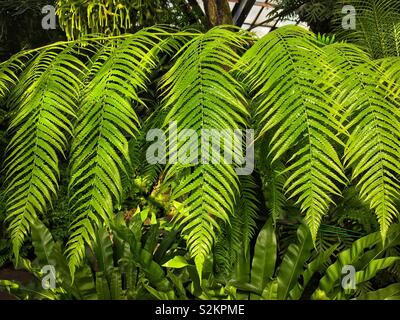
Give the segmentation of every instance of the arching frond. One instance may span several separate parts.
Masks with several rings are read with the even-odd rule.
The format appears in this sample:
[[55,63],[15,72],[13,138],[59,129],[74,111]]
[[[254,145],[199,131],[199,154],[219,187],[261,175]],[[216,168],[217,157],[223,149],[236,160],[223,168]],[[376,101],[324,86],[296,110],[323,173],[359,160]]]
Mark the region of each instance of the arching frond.
[[163,108],[159,107],[144,121],[140,135],[137,138],[130,141],[130,156],[132,163],[132,174],[135,178],[135,183],[137,182],[143,190],[149,193],[151,188],[159,176],[163,167],[163,164],[157,163],[149,163],[146,158],[147,153],[142,151],[146,149],[147,151],[152,142],[147,141],[147,134],[150,130],[160,128],[162,127],[166,114],[165,110]]
[[278,218],[283,218],[284,210],[287,200],[284,191],[284,186],[287,179],[287,175],[285,172],[285,167],[282,160],[271,163],[271,157],[266,157],[265,155],[271,148],[269,145],[269,140],[267,136],[264,136],[259,142],[257,146],[257,167],[260,172],[260,176],[262,183],[262,188],[267,207],[274,222],[274,224]]
[[[350,0],[345,2],[338,2],[337,5],[336,23],[337,27],[335,31],[339,39],[343,39],[355,44],[367,51],[373,58],[380,58],[390,56],[400,56],[400,2],[396,0]],[[354,29],[347,29],[345,20],[345,28],[342,24],[342,21],[347,18],[346,14],[350,14],[351,19],[355,19]],[[355,10],[354,12],[342,12],[344,5],[353,6]]]
[[[138,95],[139,91],[145,89],[149,74],[156,64],[159,51],[157,44],[162,39],[153,32],[148,30],[143,30],[125,39],[116,41],[113,46],[108,46],[93,66],[93,77],[85,87],[75,129],[70,159],[72,176],[69,183],[71,208],[75,219],[72,224],[70,237],[67,250],[71,272],[78,266],[85,252],[85,243],[90,243],[90,239],[94,236],[93,227],[109,222],[112,218],[114,205],[121,205],[122,188],[121,175],[130,163],[127,136],[135,136],[139,126],[139,119],[134,109],[136,105],[143,103]],[[163,32],[158,28],[156,32]]]
[[[232,164],[225,164],[223,160],[218,158],[220,154],[216,155],[201,141],[202,129],[215,130],[221,137],[216,137],[218,146],[222,146],[220,140],[222,136],[232,140],[232,135],[225,135],[224,130],[232,130],[246,127],[245,116],[248,114],[240,85],[229,72],[239,58],[235,51],[241,49],[245,43],[240,33],[224,28],[214,28],[207,33],[199,36],[188,43],[180,53],[179,57],[173,67],[166,74],[163,86],[167,91],[165,107],[169,110],[165,122],[166,127],[171,123],[176,122],[178,136],[185,129],[192,129],[196,136],[194,142],[184,143],[184,138],[177,144],[178,149],[169,150],[169,158],[178,150],[188,149],[191,143],[196,143],[195,149],[201,146],[202,155],[206,152],[212,154],[208,164],[202,163],[198,154],[192,154],[186,165],[178,162],[171,166],[167,174],[169,179],[174,176],[181,175],[180,179],[173,191],[172,200],[182,199],[182,205],[179,211],[176,222],[182,227],[183,234],[187,236],[187,245],[200,274],[205,257],[210,253],[221,222],[229,222],[229,215],[233,213],[236,196],[239,192],[239,182]],[[233,150],[229,150],[230,155],[234,157]]]
[[17,77],[14,72],[10,69],[9,63],[8,61],[1,64],[0,65],[0,98],[4,98],[5,94],[9,92],[9,87],[10,85],[14,85],[17,79]]
[[15,86],[18,81],[18,74],[21,70],[21,69],[25,67],[25,64],[29,62],[33,55],[29,53],[22,52],[17,54],[8,60],[0,63],[0,99],[6,96],[6,94],[9,94],[11,89]]
[[240,176],[240,196],[236,204],[236,209],[233,216],[230,219],[230,224],[225,225],[222,234],[218,239],[215,249],[216,264],[220,266],[225,271],[232,271],[233,265],[237,262],[238,256],[241,252],[248,258],[250,251],[250,244],[251,240],[254,236],[256,227],[256,220],[258,216],[258,209],[259,201],[257,197],[257,186],[252,176]]
[[[399,198],[400,185],[398,180],[400,164],[400,138],[399,105],[398,94],[400,88],[396,78],[391,76],[390,66],[386,66],[388,69],[387,73],[364,54],[355,48],[346,44],[336,44],[325,48],[331,63],[338,68],[340,80],[337,85],[336,99],[343,109],[343,122],[349,135],[346,144],[344,154],[346,168],[352,168],[352,179],[356,180],[360,189],[360,196],[368,202],[375,211],[384,238],[391,223],[398,214],[398,210],[395,205],[395,200]],[[397,58],[392,61],[391,66],[400,65]]]
[[289,174],[285,184],[286,191],[292,197],[298,197],[297,203],[301,204],[301,211],[306,214],[306,221],[310,228],[313,239],[315,239],[322,217],[332,202],[331,195],[341,195],[337,184],[343,184],[346,180],[338,153],[334,146],[343,144],[336,135],[337,131],[340,126],[336,118],[337,114],[336,106],[332,98],[327,94],[327,90],[334,84],[334,76],[330,67],[326,61],[324,54],[318,46],[314,35],[299,27],[290,26],[280,28],[257,41],[255,45],[245,53],[237,67],[243,68],[244,80],[252,89],[257,110],[259,136],[262,137],[267,132],[272,132],[272,137],[270,141],[270,152],[273,162],[286,154],[289,159],[289,164],[286,170]]
[[39,214],[45,213],[48,205],[52,203],[52,198],[57,194],[59,175],[59,154],[64,154],[69,138],[72,134],[72,120],[75,115],[81,71],[85,69],[84,64],[76,57],[74,47],[69,45],[58,45],[42,51],[30,64],[23,74],[18,84],[12,92],[8,102],[15,111],[9,129],[12,136],[7,148],[7,157],[5,161],[7,207],[9,226],[15,255],[18,256],[18,251],[30,230],[30,226],[37,218]]

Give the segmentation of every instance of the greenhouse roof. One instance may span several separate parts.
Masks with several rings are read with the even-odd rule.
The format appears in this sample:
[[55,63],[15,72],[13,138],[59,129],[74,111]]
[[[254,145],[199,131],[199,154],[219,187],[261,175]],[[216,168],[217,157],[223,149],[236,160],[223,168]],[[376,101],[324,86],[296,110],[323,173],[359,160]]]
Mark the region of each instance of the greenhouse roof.
[[[281,20],[270,20],[268,16],[276,7],[276,1],[248,0],[228,0],[231,8],[233,19],[235,24],[243,27],[243,28],[251,30],[260,36],[264,35],[269,32],[271,28],[278,27],[289,24],[299,24],[296,18]],[[204,10],[202,0],[197,0],[201,8]]]

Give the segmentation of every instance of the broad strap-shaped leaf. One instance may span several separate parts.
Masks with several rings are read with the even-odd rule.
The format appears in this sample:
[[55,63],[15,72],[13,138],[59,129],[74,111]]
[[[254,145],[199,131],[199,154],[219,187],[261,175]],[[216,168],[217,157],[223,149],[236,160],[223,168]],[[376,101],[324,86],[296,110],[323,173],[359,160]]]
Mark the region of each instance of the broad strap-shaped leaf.
[[164,272],[160,265],[153,260],[153,254],[143,249],[140,240],[136,238],[134,234],[128,227],[121,225],[113,225],[112,229],[114,232],[114,236],[118,238],[128,244],[133,260],[141,269],[146,275],[149,280],[150,284],[156,288],[157,290],[167,294],[169,299],[174,299],[174,293],[171,289],[171,285]]
[[268,282],[263,291],[262,295],[262,299],[265,300],[278,300],[278,283],[276,279],[272,280],[273,281]]
[[[251,275],[251,284],[256,287],[259,293],[264,295],[263,292],[267,283],[271,282],[273,277],[275,273],[275,267],[277,256],[277,241],[275,231],[275,227],[272,218],[269,218],[262,229],[258,235],[257,240],[255,245],[254,254],[252,262]],[[273,285],[274,284],[270,283],[270,290],[273,290]]]
[[33,224],[31,228],[32,232],[32,244],[34,248],[35,254],[37,258],[39,263],[41,266],[54,264],[55,260],[53,250],[55,243],[52,236],[50,232],[46,227],[41,221],[38,221]]
[[337,117],[337,107],[334,100],[327,94],[336,82],[333,71],[327,62],[325,55],[317,43],[314,35],[301,27],[285,26],[266,35],[244,54],[237,68],[242,69],[243,79],[253,94],[253,102],[256,106],[256,120],[260,137],[267,133],[271,133],[269,153],[273,162],[285,155],[289,160],[286,170],[289,176],[285,184],[286,192],[292,197],[297,197],[297,202],[301,207],[301,211],[306,214],[306,221],[310,228],[312,237],[315,240],[322,216],[327,212],[330,203],[333,203],[331,195],[340,195],[338,184],[344,184],[346,179],[342,165],[335,147],[342,144],[336,134],[340,126]]
[[70,161],[71,167],[71,177],[69,185],[71,210],[75,218],[71,226],[67,251],[70,268],[72,273],[80,263],[84,255],[85,243],[90,244],[94,234],[94,228],[103,224],[108,224],[113,215],[114,205],[120,205],[123,190],[121,179],[129,164],[128,136],[134,136],[138,130],[139,120],[134,108],[137,104],[144,104],[139,97],[139,92],[145,89],[149,74],[156,64],[159,50],[157,44],[161,39],[153,32],[162,30],[154,28],[154,30],[143,30],[125,39],[119,40],[106,48],[91,67],[95,69],[92,78],[85,87],[79,110],[78,120],[75,128]]
[[368,292],[357,297],[356,300],[400,300],[400,283],[396,283],[388,286],[384,288],[374,291]]
[[319,290],[325,292],[326,295],[332,298],[336,296],[339,292],[340,297],[340,289],[343,267],[349,265],[353,266],[359,275],[359,280],[371,273],[376,271],[381,267],[385,267],[387,262],[374,262],[382,256],[387,248],[398,245],[400,241],[400,232],[399,225],[397,224],[392,226],[389,230],[385,244],[383,246],[380,233],[376,232],[363,237],[355,241],[350,248],[339,253],[337,260],[326,270],[325,275],[320,279]]
[[[195,38],[186,45],[178,54],[178,59],[165,76],[163,86],[166,91],[165,107],[168,111],[165,121],[165,127],[175,123],[177,128],[177,136],[185,134],[184,129],[190,129],[195,134],[193,139],[186,143],[182,137],[173,150],[169,150],[169,159],[173,159],[173,153],[177,153],[178,159],[169,168],[166,181],[181,176],[172,194],[172,200],[182,199],[182,205],[179,210],[175,221],[182,228],[182,232],[187,238],[187,245],[200,275],[205,258],[210,252],[216,237],[216,232],[220,231],[220,223],[229,222],[229,215],[234,212],[235,199],[239,192],[239,182],[234,169],[234,164],[225,163],[220,154],[216,155],[201,138],[203,130],[215,130],[214,139],[218,135],[234,141],[233,135],[226,134],[224,130],[231,132],[235,129],[245,128],[246,124],[245,117],[248,113],[240,84],[233,77],[229,71],[237,61],[239,57],[236,51],[241,49],[245,42],[240,33],[235,30],[219,27]],[[193,146],[195,151],[190,154],[188,161],[180,159],[179,154],[184,155],[186,150]],[[206,152],[212,156],[206,164],[202,159]],[[234,161],[236,154],[231,147],[228,152]],[[218,145],[222,146],[221,142],[216,141]],[[201,155],[197,152],[201,148]],[[169,142],[174,138],[170,137]]]
[[366,268],[357,272],[356,271],[355,279],[355,283],[358,284],[362,283],[371,279],[376,276],[377,272],[381,270],[385,269],[391,266],[396,262],[400,260],[400,257],[385,257],[387,258],[375,259],[373,260],[368,264]]
[[277,277],[278,285],[278,297],[280,300],[284,300],[288,298],[289,294],[292,289],[296,284],[300,275],[303,271],[305,262],[310,258],[311,252],[313,248],[311,234],[306,225],[301,224],[297,230],[297,236],[298,242],[290,244],[284,257],[279,269]]
[[7,157],[5,161],[7,207],[9,226],[15,255],[18,256],[18,252],[25,238],[29,234],[30,226],[37,218],[39,214],[45,213],[53,197],[57,194],[59,175],[58,156],[66,151],[68,137],[72,135],[72,120],[75,115],[81,72],[86,68],[77,57],[74,47],[70,45],[55,45],[41,52],[30,64],[22,75],[18,84],[11,93],[8,101],[14,113],[9,130],[12,137],[7,148]]
[[338,242],[327,249],[321,252],[309,263],[307,265],[305,269],[302,273],[302,282],[298,281],[290,292],[290,300],[299,300],[308,284],[313,276],[317,272],[323,271],[326,267],[335,251],[339,246]]

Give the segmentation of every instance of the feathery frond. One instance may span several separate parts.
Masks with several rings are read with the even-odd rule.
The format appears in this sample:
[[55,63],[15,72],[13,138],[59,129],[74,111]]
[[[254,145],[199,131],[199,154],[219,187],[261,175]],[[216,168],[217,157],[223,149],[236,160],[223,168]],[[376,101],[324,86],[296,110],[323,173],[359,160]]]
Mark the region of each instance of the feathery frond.
[[18,77],[17,75],[19,72],[32,57],[32,54],[23,52],[14,56],[8,60],[0,63],[0,99],[4,97],[9,94],[11,89],[15,86],[18,81]]
[[[400,164],[399,154],[400,146],[400,132],[398,92],[400,88],[394,79],[390,77],[390,65],[386,73],[377,63],[373,62],[359,50],[347,44],[337,44],[325,47],[331,64],[339,70],[338,75],[341,79],[337,84],[336,99],[343,109],[342,123],[345,125],[344,130],[348,132],[348,136],[345,147],[344,156],[346,168],[352,168],[352,179],[357,181],[361,197],[370,203],[377,216],[383,238],[384,238],[391,223],[398,214],[398,210],[395,205],[395,200],[399,198],[400,185],[398,180]],[[399,64],[397,57],[392,62]]]
[[392,56],[400,56],[400,2],[396,0],[349,0],[344,4],[353,6],[355,10],[354,14],[355,22],[355,29],[347,29],[342,26],[342,21],[344,18],[342,11],[344,3],[338,1],[337,8],[337,16],[336,23],[337,27],[335,31],[339,39],[343,39],[349,42],[357,45],[369,53],[374,59]]
[[340,195],[340,190],[337,185],[345,183],[346,179],[342,165],[334,146],[343,144],[336,134],[340,125],[337,118],[335,101],[327,94],[328,89],[334,84],[334,76],[321,49],[317,45],[315,35],[299,27],[287,26],[279,29],[263,37],[252,48],[247,51],[238,65],[240,69],[243,65],[244,81],[250,84],[257,109],[259,137],[261,137],[267,132],[274,132],[270,141],[270,150],[269,154],[273,154],[272,162],[281,158],[283,154],[288,154],[289,164],[286,170],[289,174],[285,184],[286,192],[292,197],[298,196],[297,203],[301,205],[301,211],[306,214],[306,221],[310,228],[313,239],[315,240],[322,216],[327,212],[330,203],[333,203],[330,195]]
[[9,130],[13,134],[7,148],[7,157],[5,161],[7,206],[7,219],[12,238],[14,254],[18,256],[19,249],[29,232],[31,224],[37,219],[39,214],[45,213],[53,197],[57,194],[59,175],[59,155],[64,153],[73,130],[72,120],[75,116],[77,105],[78,90],[80,85],[80,76],[85,67],[83,63],[77,58],[74,47],[70,45],[58,45],[42,51],[30,64],[22,75],[18,84],[11,93],[9,100],[11,106],[15,111]]
[[238,255],[242,252],[246,257],[249,256],[251,239],[254,237],[256,226],[256,220],[258,216],[258,207],[259,201],[257,197],[257,186],[252,176],[240,176],[240,197],[236,204],[236,209],[233,216],[230,219],[230,224],[225,225],[221,235],[219,237],[215,249],[216,264],[226,271],[232,271],[232,268],[237,261]]
[[[121,175],[130,163],[127,136],[135,136],[140,125],[138,117],[134,109],[135,105],[143,104],[138,94],[139,90],[145,89],[149,74],[156,65],[158,53],[160,49],[157,44],[162,39],[150,30],[143,30],[125,39],[116,41],[113,46],[108,46],[93,66],[93,77],[85,87],[76,124],[70,159],[71,167],[71,178],[69,183],[71,208],[75,219],[72,224],[67,250],[71,272],[78,266],[84,255],[85,249],[85,243],[89,244],[94,235],[93,227],[111,221],[115,205],[120,206],[122,193]],[[161,28],[156,31],[162,32]]]
[[[222,28],[215,28],[191,41],[179,52],[179,56],[176,62],[166,75],[162,88],[167,91],[165,106],[169,111],[165,120],[165,127],[172,122],[176,122],[178,135],[182,134],[184,128],[191,128],[200,138],[204,129],[212,130],[222,137],[232,140],[232,135],[223,134],[227,130],[245,128],[247,112],[241,86],[232,76],[229,72],[239,58],[236,50],[240,50],[246,43],[239,31]],[[176,163],[171,166],[167,174],[169,178],[183,172],[183,177],[173,191],[172,200],[182,199],[182,205],[178,213],[176,222],[182,227],[183,234],[187,236],[187,244],[191,255],[195,260],[200,275],[205,258],[210,252],[216,237],[216,233],[221,229],[220,221],[227,223],[233,213],[236,198],[239,193],[239,182],[234,169],[234,165],[224,163],[222,159],[217,159],[221,154],[215,155],[202,140],[196,137],[195,141],[180,143],[176,146],[181,150],[187,150],[195,144],[195,149],[200,144],[202,153],[206,150],[211,154],[211,159],[208,164],[203,163],[199,164],[200,158],[195,154],[191,154],[192,158],[185,164]],[[220,137],[214,137],[220,147]],[[169,157],[178,150],[175,149],[169,152]],[[237,156],[230,149],[230,156]]]

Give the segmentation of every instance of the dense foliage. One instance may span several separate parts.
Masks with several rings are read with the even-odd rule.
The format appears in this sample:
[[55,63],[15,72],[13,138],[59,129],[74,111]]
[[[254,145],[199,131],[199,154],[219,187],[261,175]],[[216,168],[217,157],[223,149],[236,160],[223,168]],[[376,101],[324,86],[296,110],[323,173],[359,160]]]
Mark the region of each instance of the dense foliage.
[[[40,48],[20,52],[0,64],[0,160],[2,164],[0,203],[1,232],[0,265],[11,260],[16,268],[23,268],[38,278],[28,286],[0,279],[0,287],[22,298],[61,299],[400,299],[400,231],[398,221],[400,205],[400,59],[395,48],[399,38],[394,28],[385,41],[371,43],[366,26],[353,38],[338,33],[346,42],[327,36],[319,36],[299,26],[281,27],[258,40],[253,34],[232,26],[220,26],[204,32],[155,25],[136,32],[116,35],[86,34],[86,28],[78,40],[54,43]],[[179,137],[189,128],[197,133],[200,146],[203,130],[255,130],[255,140],[229,152],[232,159],[254,147],[254,170],[245,175],[238,175],[239,164],[216,161],[205,163],[196,158],[186,163],[172,162],[151,163],[148,157],[150,129],[161,129],[171,141],[170,124],[175,123]],[[55,288],[42,288],[43,266],[54,266],[57,284]],[[355,288],[342,288],[343,267],[355,267]],[[176,147],[187,151],[193,142],[180,141]],[[172,159],[177,150],[166,150],[165,158]],[[366,5],[359,19],[370,14]]]

